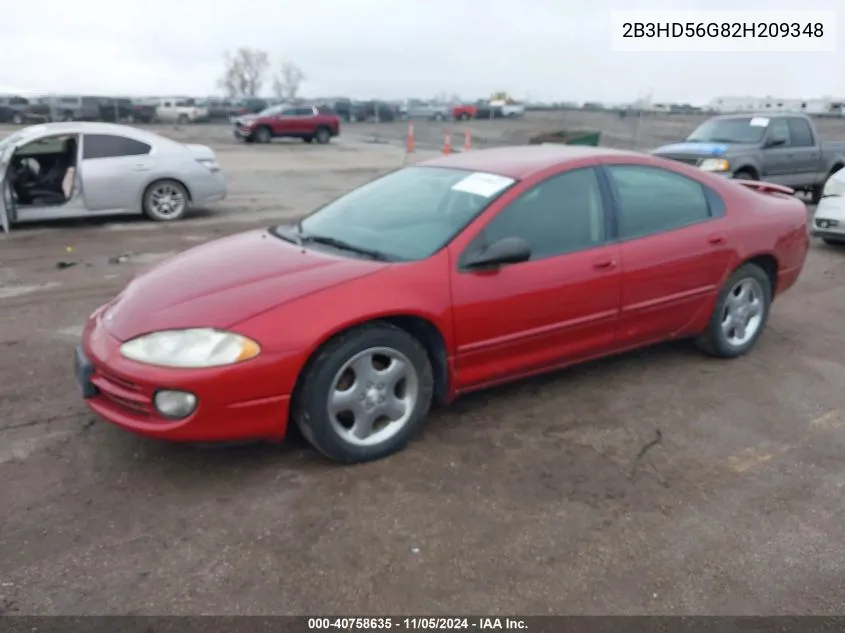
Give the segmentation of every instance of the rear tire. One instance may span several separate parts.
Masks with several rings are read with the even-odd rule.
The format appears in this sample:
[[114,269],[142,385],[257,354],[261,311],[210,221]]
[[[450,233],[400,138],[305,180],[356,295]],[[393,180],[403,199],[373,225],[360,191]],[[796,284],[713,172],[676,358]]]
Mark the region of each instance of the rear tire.
[[324,127],[321,127],[316,130],[316,136],[315,136],[317,143],[322,144],[326,144],[330,141],[331,135],[330,130]]
[[707,354],[720,358],[729,359],[742,356],[752,349],[764,331],[767,321],[772,298],[772,288],[770,279],[761,268],[749,263],[743,265],[729,277],[718,296],[714,309],[706,330],[696,339],[696,345]]
[[21,125],[24,123],[24,119],[21,113],[15,113],[12,117],[12,123],[16,125]]
[[151,220],[162,222],[170,222],[182,219],[188,210],[189,204],[189,197],[187,189],[179,182],[167,179],[152,182],[145,190],[142,201],[143,212]]
[[386,322],[374,322],[352,329],[337,336],[316,353],[305,370],[292,407],[292,418],[306,439],[319,451],[332,460],[347,463],[357,463],[380,459],[401,450],[423,424],[431,405],[434,385],[432,367],[425,349],[418,340],[402,329]]
[[186,125],[188,122],[188,116],[184,114],[180,114],[177,119],[177,123],[180,125]]

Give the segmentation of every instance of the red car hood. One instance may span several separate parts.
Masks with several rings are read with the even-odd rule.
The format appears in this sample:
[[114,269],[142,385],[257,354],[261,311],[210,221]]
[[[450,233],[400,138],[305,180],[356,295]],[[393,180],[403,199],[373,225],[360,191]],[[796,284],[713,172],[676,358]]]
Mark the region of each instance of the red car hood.
[[117,298],[106,315],[105,326],[121,342],[153,331],[194,327],[225,328],[281,304],[379,270],[385,265],[377,262],[334,257],[310,250],[303,250],[261,229],[232,236],[190,249],[167,260],[133,280]]

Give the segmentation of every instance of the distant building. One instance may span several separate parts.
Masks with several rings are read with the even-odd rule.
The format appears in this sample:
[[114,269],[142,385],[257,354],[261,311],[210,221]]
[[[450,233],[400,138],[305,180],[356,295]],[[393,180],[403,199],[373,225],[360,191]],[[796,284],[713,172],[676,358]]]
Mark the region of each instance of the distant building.
[[778,98],[770,97],[719,97],[711,101],[709,107],[714,111],[720,113],[747,112],[800,112],[808,114],[843,114],[843,105],[845,105],[845,99],[837,99],[829,97],[810,99],[800,99]]

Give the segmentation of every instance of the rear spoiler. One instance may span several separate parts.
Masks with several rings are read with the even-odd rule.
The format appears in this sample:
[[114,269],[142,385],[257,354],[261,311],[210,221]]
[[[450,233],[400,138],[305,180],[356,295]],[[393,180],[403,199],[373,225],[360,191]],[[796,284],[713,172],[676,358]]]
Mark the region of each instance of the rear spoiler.
[[767,182],[744,180],[735,180],[734,182],[755,190],[761,193],[765,193],[774,192],[789,195],[795,195],[795,190],[785,186]]

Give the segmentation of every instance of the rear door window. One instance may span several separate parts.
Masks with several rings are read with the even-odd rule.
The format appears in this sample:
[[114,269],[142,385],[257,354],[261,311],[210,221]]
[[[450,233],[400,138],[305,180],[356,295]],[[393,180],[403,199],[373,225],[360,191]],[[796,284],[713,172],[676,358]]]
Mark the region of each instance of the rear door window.
[[624,240],[661,233],[711,219],[712,215],[708,196],[703,186],[695,180],[668,170],[657,167],[634,165],[608,165],[607,170],[613,183],[619,211],[618,226],[619,238]]
[[802,118],[795,117],[788,119],[788,128],[792,146],[797,147],[812,147],[814,143],[813,135],[808,121]]
[[83,153],[83,159],[87,160],[131,156],[137,156],[149,154],[151,146],[137,140],[115,135],[93,134],[86,134],[84,138]]

